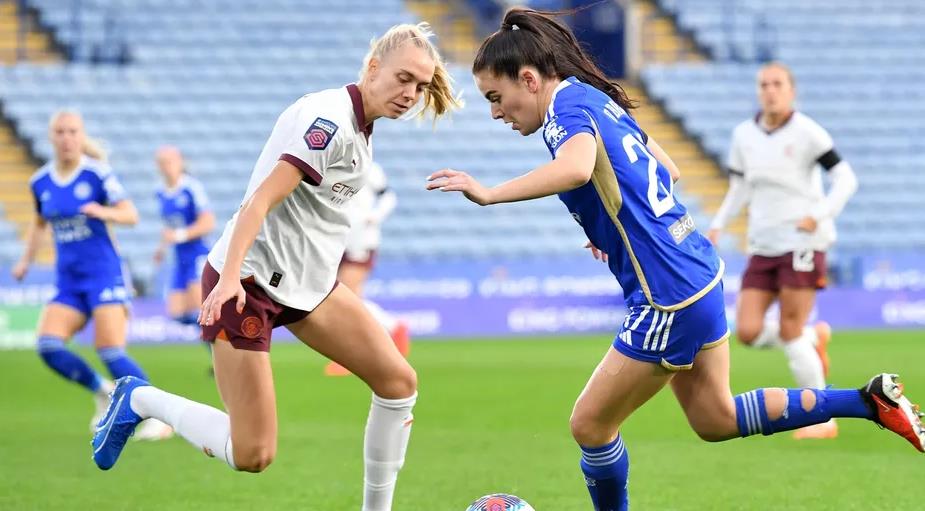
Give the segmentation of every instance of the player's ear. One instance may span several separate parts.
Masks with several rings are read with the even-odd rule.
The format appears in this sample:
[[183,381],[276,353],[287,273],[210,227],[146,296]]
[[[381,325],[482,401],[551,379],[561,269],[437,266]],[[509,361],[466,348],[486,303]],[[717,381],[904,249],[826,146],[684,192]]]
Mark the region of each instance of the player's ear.
[[375,79],[381,66],[381,63],[379,59],[375,57],[371,57],[367,65],[366,74],[370,79]]
[[539,89],[539,84],[538,77],[534,70],[528,67],[522,67],[520,73],[520,79],[529,92],[535,94]]

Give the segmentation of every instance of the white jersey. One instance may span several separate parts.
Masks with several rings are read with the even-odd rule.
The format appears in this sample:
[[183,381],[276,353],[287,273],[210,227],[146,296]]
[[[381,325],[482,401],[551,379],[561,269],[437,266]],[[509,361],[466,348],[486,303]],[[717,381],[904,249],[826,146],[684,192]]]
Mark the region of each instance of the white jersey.
[[348,235],[346,245],[346,253],[349,259],[356,261],[363,261],[369,258],[372,251],[378,250],[381,240],[381,225],[397,204],[395,194],[389,190],[386,174],[380,165],[373,162],[366,171],[366,182],[364,187],[354,196],[351,208],[351,229]]
[[824,197],[819,160],[833,152],[833,141],[827,131],[807,116],[795,111],[789,120],[770,133],[760,126],[757,117],[741,123],[734,129],[728,161],[729,170],[734,175],[741,175],[744,180],[749,205],[748,226],[748,253],[775,257],[792,251],[811,249],[825,252],[835,240],[835,227],[833,218],[820,219],[815,233],[799,232],[796,225],[804,217],[811,216]]
[[[303,180],[290,195],[268,213],[253,244],[246,254],[239,278],[253,277],[272,299],[286,306],[308,311],[313,310],[333,289],[349,226],[348,206],[364,184],[364,171],[372,161],[370,136],[373,124],[367,125],[358,88],[353,83],[343,88],[327,90],[303,96],[281,114],[255,166],[245,194],[247,200],[281,160],[289,162],[304,172]],[[209,262],[218,272],[223,267],[229,242],[238,217],[237,212],[226,225],[222,235],[209,254]]]

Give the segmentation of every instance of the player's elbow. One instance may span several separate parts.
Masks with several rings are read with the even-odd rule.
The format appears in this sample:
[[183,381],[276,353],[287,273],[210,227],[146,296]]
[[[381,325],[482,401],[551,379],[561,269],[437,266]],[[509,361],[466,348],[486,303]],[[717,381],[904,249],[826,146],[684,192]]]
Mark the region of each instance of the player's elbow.
[[585,185],[590,181],[593,173],[593,165],[575,165],[568,174],[569,178],[569,189],[574,189]]

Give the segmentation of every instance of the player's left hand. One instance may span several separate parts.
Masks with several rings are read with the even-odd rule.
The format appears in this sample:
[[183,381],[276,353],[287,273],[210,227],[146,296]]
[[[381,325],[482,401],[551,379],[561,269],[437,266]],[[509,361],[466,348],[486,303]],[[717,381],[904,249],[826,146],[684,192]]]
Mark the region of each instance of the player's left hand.
[[169,228],[163,228],[162,231],[162,242],[169,244],[175,244],[176,238],[174,230]]
[[807,216],[800,220],[797,224],[797,229],[801,231],[810,233],[814,232],[817,228],[818,224],[816,220],[811,216]]
[[463,172],[450,169],[443,169],[430,175],[427,179],[426,190],[439,190],[444,192],[459,191],[463,193],[467,199],[482,206],[491,204],[491,190],[482,185],[474,178]]
[[593,245],[591,241],[588,241],[584,247],[590,249],[592,254],[595,259],[606,263],[608,260],[608,256],[606,252],[602,251]]
[[104,221],[108,221],[109,208],[101,205],[95,202],[89,202],[80,207],[79,211],[86,216]]

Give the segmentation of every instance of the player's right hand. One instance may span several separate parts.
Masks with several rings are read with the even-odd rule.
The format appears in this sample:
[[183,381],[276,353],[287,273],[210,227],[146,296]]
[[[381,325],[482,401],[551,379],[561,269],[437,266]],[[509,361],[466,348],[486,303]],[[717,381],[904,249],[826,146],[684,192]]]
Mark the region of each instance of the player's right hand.
[[467,173],[450,169],[443,169],[430,175],[427,179],[426,190],[439,190],[444,192],[459,191],[463,193],[466,198],[475,203],[483,206],[491,204],[491,191]]
[[239,279],[227,279],[220,277],[218,282],[203,302],[198,321],[201,326],[210,326],[215,324],[221,317],[221,310],[223,305],[232,299],[236,299],[236,310],[239,314],[243,312],[246,300],[246,293]]
[[593,245],[591,241],[588,241],[584,247],[590,249],[592,254],[595,259],[606,263],[608,260],[608,256],[606,252],[602,251]]
[[20,281],[24,278],[28,271],[30,264],[26,261],[20,261],[12,268],[11,272],[12,276],[15,280]]
[[155,252],[153,256],[153,259],[155,264],[159,265],[163,262],[164,258],[164,251],[163,247],[158,247]]
[[718,244],[721,234],[721,229],[712,228],[707,231],[707,237],[714,246],[718,246]]

